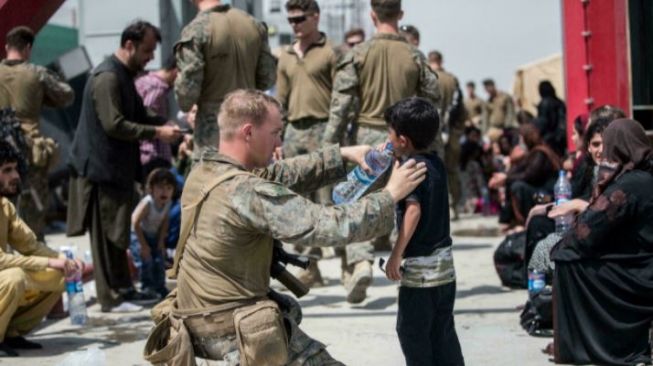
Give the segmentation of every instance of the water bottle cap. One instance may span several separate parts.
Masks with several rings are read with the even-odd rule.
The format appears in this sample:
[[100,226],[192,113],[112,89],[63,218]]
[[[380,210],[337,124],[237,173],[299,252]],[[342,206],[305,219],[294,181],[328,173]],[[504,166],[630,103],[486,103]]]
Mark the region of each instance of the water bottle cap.
[[565,169],[564,171],[562,168],[559,172],[559,177],[565,177],[566,175]]
[[387,142],[384,148],[385,151],[393,151],[393,146],[391,142]]

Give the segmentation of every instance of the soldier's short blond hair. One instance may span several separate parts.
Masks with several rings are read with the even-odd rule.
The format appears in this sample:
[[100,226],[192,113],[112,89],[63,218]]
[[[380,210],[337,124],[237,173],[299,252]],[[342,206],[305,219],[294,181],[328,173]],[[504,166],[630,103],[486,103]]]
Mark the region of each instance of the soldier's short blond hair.
[[281,104],[274,98],[261,91],[249,89],[239,89],[228,94],[222,104],[218,116],[218,124],[221,137],[226,140],[232,139],[239,127],[246,123],[251,123],[259,127],[265,120],[268,114],[268,109],[271,105],[281,111]]

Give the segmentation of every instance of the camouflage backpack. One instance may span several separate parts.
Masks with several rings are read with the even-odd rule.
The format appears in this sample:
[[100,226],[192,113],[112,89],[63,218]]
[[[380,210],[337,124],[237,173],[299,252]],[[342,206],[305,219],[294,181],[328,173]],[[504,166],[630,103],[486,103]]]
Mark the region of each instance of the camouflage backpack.
[[0,109],[0,140],[3,140],[13,147],[19,158],[18,161],[18,170],[22,178],[24,179],[28,168],[28,146],[24,137],[20,122],[16,116],[15,111],[9,107],[5,109]]

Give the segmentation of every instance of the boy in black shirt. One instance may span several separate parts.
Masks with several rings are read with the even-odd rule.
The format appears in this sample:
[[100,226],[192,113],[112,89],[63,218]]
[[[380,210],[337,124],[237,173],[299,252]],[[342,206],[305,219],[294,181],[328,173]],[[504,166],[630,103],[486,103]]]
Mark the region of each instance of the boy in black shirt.
[[401,101],[386,110],[384,118],[389,127],[389,140],[393,144],[395,156],[402,161],[412,158],[427,165],[427,177],[414,192],[396,205],[399,234],[386,267],[387,278],[400,282],[398,305],[397,332],[407,365],[465,365],[454,325],[453,312],[456,288],[450,237],[447,179],[443,163],[436,153],[426,151],[438,131],[439,117],[436,109],[427,99],[412,97]]

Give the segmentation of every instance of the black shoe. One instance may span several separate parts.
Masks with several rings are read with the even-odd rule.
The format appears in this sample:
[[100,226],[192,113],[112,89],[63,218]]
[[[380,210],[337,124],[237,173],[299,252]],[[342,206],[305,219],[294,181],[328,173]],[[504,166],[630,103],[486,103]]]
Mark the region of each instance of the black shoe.
[[151,305],[157,303],[160,299],[159,295],[155,293],[144,292],[140,292],[133,290],[122,295],[123,299],[128,302],[138,305]]
[[4,343],[12,348],[17,349],[42,349],[43,347],[41,344],[29,341],[21,336],[16,337],[5,337]]
[[18,352],[9,346],[4,342],[0,342],[0,357],[17,357],[19,356]]

